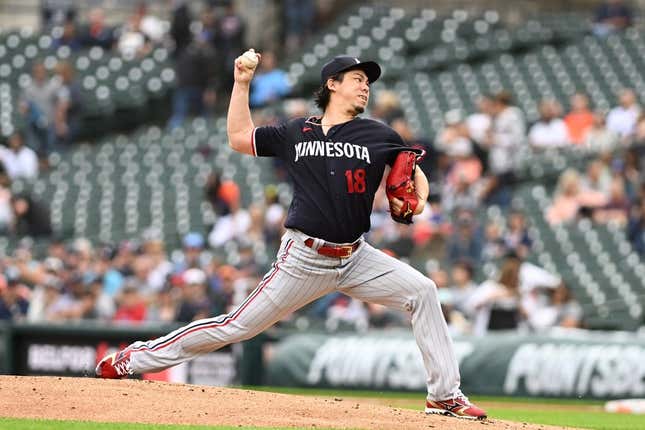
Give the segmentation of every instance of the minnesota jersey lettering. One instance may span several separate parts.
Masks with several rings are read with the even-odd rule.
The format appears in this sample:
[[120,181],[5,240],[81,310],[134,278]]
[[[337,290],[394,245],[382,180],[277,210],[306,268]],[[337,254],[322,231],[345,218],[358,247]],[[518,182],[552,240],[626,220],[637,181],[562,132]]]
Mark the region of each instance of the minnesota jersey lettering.
[[273,156],[281,159],[294,186],[293,200],[286,219],[285,226],[331,242],[340,243],[352,243],[370,228],[370,215],[375,194],[383,176],[386,165],[390,164],[401,150],[410,149],[397,133],[385,124],[374,120],[357,117],[346,122],[334,125],[324,132],[318,117],[295,118],[277,126],[264,126],[255,129],[254,140],[258,156]]
[[302,157],[336,157],[355,158],[371,164],[369,151],[367,147],[355,144],[339,142],[328,142],[316,140],[316,141],[297,142],[295,146],[295,157],[294,162],[296,162]]

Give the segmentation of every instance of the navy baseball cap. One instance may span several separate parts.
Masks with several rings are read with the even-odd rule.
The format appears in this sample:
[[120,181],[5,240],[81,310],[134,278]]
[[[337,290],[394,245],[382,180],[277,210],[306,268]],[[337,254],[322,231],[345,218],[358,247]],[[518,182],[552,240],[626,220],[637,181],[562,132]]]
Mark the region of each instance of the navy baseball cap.
[[323,66],[321,73],[321,84],[324,84],[328,78],[339,73],[352,69],[360,69],[366,73],[369,83],[375,82],[381,76],[381,68],[376,62],[370,61],[360,61],[358,58],[349,56],[337,56]]

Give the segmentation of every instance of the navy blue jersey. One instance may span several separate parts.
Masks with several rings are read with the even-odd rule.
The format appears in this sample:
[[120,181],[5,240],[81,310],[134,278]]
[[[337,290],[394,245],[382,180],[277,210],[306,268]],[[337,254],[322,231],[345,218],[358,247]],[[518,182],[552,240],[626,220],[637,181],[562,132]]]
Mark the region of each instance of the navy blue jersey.
[[268,126],[256,128],[253,135],[253,151],[258,156],[274,156],[283,160],[294,187],[292,200],[284,227],[295,229],[330,242],[341,243],[353,242],[370,229],[370,215],[375,194],[380,184],[386,164],[391,165],[400,150],[411,149],[394,130],[379,121],[357,118],[332,127],[324,134],[317,118],[297,118],[277,126]]

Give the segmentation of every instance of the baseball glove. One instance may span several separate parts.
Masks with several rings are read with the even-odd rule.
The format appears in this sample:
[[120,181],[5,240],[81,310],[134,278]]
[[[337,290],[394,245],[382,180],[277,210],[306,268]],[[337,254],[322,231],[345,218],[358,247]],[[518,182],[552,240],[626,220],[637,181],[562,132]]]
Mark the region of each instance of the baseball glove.
[[413,223],[412,219],[414,212],[418,204],[418,200],[414,182],[414,177],[417,160],[417,154],[411,151],[402,151],[397,156],[391,168],[391,170],[386,180],[386,194],[390,203],[394,197],[404,202],[401,210],[398,214],[391,211],[391,218],[399,223],[408,224]]

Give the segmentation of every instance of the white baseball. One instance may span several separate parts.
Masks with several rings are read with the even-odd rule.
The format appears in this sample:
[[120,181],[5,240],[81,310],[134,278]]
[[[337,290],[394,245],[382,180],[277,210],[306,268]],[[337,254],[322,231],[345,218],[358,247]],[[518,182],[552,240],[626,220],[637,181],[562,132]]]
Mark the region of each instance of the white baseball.
[[258,57],[254,50],[250,49],[240,56],[240,60],[243,66],[249,69],[255,69],[258,64]]

